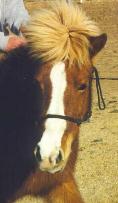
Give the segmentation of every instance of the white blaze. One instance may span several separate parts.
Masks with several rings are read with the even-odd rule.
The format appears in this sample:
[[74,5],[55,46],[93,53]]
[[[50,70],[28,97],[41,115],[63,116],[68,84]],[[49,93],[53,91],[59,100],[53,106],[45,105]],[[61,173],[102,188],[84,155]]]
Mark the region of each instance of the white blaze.
[[[66,122],[67,121],[56,118],[50,118],[46,120],[45,125],[45,130],[42,136],[42,138],[38,144],[40,147],[40,151],[42,159],[46,157],[48,157],[53,153],[58,153],[59,148],[61,145],[61,140],[63,135],[66,128]],[[47,113],[47,114],[51,114],[64,115],[64,93],[67,85],[66,78],[65,65],[63,62],[59,62],[59,63],[54,65],[52,68],[50,75],[50,78],[52,86],[52,92],[51,99]]]

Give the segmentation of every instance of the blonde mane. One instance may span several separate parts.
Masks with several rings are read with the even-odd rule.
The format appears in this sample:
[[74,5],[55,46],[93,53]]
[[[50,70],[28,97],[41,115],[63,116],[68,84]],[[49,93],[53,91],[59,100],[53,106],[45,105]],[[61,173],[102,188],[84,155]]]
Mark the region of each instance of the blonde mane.
[[85,64],[89,59],[89,52],[88,50],[90,46],[89,37],[92,36],[97,36],[101,33],[95,23],[88,19],[84,12],[80,9],[79,9],[78,5],[67,4],[64,0],[62,1],[56,1],[47,3],[47,8],[41,8],[34,13],[29,24],[26,28],[25,33],[28,43],[31,48],[32,55],[38,58],[40,58],[45,62],[51,61],[55,62],[60,61],[64,61],[68,59],[71,63],[76,60],[81,64]]

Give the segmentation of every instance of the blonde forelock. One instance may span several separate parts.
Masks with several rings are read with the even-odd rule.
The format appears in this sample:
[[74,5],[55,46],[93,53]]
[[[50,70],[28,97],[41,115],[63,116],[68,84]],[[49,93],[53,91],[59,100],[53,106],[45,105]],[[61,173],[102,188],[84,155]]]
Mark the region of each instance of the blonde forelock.
[[95,23],[88,19],[84,12],[76,5],[68,4],[64,1],[55,1],[51,3],[45,8],[40,8],[32,17],[30,22],[25,31],[25,35],[29,44],[31,48],[32,55],[42,59],[44,62],[53,61],[55,62],[60,61],[64,61],[68,59],[72,64],[76,59],[79,63],[84,64],[89,60],[89,51],[90,44],[88,38],[91,36],[97,36],[101,33]]

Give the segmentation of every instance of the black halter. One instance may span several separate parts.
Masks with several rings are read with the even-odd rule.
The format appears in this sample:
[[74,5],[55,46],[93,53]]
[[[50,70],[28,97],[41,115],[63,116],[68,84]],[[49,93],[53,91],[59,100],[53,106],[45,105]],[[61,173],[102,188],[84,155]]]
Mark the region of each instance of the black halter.
[[[88,110],[90,110],[82,117],[84,118],[74,118],[70,116],[59,115],[53,114],[47,114],[44,118],[43,116],[43,120],[50,118],[56,118],[65,120],[76,124],[79,125],[82,123],[89,122],[89,120],[92,114],[91,109],[91,105]],[[95,74],[95,78],[94,77],[91,79],[95,79],[96,82],[96,86],[98,98],[98,106],[100,110],[104,110],[105,108],[105,104],[104,99],[102,94],[102,90],[101,88],[99,75],[97,70],[94,66],[93,68],[93,73]]]
[[91,113],[89,114],[88,112],[87,115],[82,118],[82,119],[70,117],[70,116],[57,115],[53,114],[48,114],[43,118],[45,119],[52,118],[56,118],[65,120],[76,124],[79,125],[82,123],[87,121],[88,123],[90,116],[91,118]]

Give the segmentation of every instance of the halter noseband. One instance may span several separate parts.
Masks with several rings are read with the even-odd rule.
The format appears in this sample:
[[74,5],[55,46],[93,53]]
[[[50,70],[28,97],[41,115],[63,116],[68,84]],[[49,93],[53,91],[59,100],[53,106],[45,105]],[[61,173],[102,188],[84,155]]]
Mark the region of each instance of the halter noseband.
[[[65,120],[73,123],[79,125],[82,123],[89,122],[89,120],[92,114],[90,106],[89,109],[88,113],[87,113],[82,117],[84,118],[74,118],[70,116],[59,115],[53,114],[47,114],[44,118],[43,116],[43,120],[45,120],[49,118],[56,118]],[[93,73],[95,73],[95,78],[91,78],[94,79],[95,79],[96,83],[96,86],[98,98],[98,106],[100,110],[104,110],[105,108],[105,104],[104,99],[102,94],[102,90],[101,88],[99,75],[97,70],[96,67],[93,67]]]
[[45,119],[52,118],[56,118],[65,120],[76,124],[79,125],[84,122],[88,122],[90,117],[91,117],[91,113],[87,113],[86,116],[85,115],[82,119],[76,118],[75,118],[68,116],[58,115],[52,114],[48,114],[43,118]]

